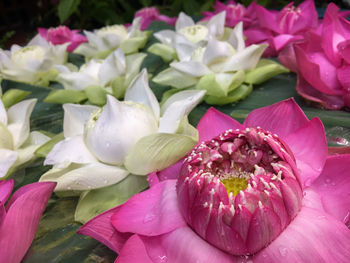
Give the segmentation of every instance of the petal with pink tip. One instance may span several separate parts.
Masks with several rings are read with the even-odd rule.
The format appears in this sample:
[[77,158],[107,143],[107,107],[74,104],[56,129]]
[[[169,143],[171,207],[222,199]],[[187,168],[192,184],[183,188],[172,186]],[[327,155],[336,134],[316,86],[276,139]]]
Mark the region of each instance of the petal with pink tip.
[[303,262],[328,262],[347,263],[350,257],[350,231],[343,223],[324,213],[313,208],[303,207],[297,216],[281,234],[267,247],[252,257],[252,262],[267,263],[278,263],[282,262],[286,263]]
[[145,235],[149,235],[151,236],[163,234],[173,230],[186,224],[179,210],[176,189],[176,180],[167,180],[156,185],[148,190],[138,194],[128,200],[111,218],[113,226],[120,232],[130,232]]
[[[203,115],[203,116],[197,126],[197,129],[199,133],[199,143],[210,139],[229,129],[243,129],[243,126],[238,122],[232,118],[221,112],[212,107]],[[215,123],[215,125],[212,124]]]
[[[155,263],[149,257],[145,248],[145,246],[143,242],[138,235],[134,235],[128,239],[116,260],[115,263]],[[157,262],[162,259],[160,258],[156,263]]]
[[308,123],[308,119],[303,112],[296,102],[292,99],[288,99],[272,105],[254,110],[249,114],[244,122],[244,127],[255,127],[259,126],[266,130],[276,134],[283,138],[287,137],[290,133],[294,132]]
[[19,262],[23,258],[33,239],[40,220],[41,216],[45,209],[47,202],[50,197],[56,184],[49,182],[45,183],[36,183],[24,186],[14,194],[7,206],[8,211],[0,229],[0,256],[1,254],[0,263]]
[[80,234],[89,236],[97,240],[102,243],[108,247],[112,250],[118,253],[122,250],[122,248],[128,239],[132,234],[130,233],[121,233],[114,228],[111,222],[111,216],[119,210],[121,206],[118,206],[107,211],[103,213],[92,219],[80,228],[77,233]]
[[14,183],[13,179],[7,181],[3,180],[0,181],[0,202],[3,204],[5,204],[11,193],[14,185]]
[[327,157],[327,142],[326,138],[323,124],[319,118],[314,118],[306,125],[284,139],[292,151],[296,160],[297,165],[299,172],[299,179],[304,186],[310,186],[311,184],[321,173]]
[[347,220],[350,220],[350,177],[349,168],[350,158],[350,154],[345,154],[343,155],[339,155],[331,156],[327,158],[326,163],[323,170],[321,174],[314,182],[311,187],[314,191],[318,193],[322,201],[323,206],[325,211],[337,218],[337,219],[346,223]]
[[162,262],[160,259],[167,260],[163,262],[179,263],[189,262],[208,263],[218,262],[223,263],[232,263],[239,262],[239,258],[237,258],[224,252],[208,243],[197,235],[192,229],[186,226],[175,230],[170,233],[159,236],[151,237],[147,237],[141,236],[149,256],[154,262]]

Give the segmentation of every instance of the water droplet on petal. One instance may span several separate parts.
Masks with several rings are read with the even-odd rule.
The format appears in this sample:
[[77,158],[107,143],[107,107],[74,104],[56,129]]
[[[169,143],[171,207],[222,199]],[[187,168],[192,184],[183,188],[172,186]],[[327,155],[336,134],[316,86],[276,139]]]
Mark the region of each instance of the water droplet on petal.
[[281,256],[285,257],[288,253],[288,248],[284,247],[280,247],[279,250],[279,251],[281,255]]
[[325,180],[326,184],[329,184],[331,181],[332,180],[328,178]]
[[147,223],[154,220],[156,217],[157,216],[153,213],[148,213],[145,217],[143,221],[145,223]]

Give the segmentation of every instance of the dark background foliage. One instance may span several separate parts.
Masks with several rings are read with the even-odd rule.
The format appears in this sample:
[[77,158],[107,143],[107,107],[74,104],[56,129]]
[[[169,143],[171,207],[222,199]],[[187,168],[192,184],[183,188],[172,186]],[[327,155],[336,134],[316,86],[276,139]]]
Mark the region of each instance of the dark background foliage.
[[[92,29],[112,24],[122,24],[130,22],[133,18],[135,12],[143,7],[152,6],[157,6],[163,14],[176,17],[181,10],[190,15],[199,15],[206,10],[211,10],[215,0],[207,0],[203,1],[197,0],[140,0],[136,1],[114,0],[0,0],[0,47],[5,48],[9,48],[13,43],[24,44],[36,33],[36,27],[55,27],[58,25],[63,24],[75,29]],[[284,0],[258,0],[259,4],[269,8],[280,9],[290,1]],[[340,8],[350,8],[350,0],[337,1],[315,0],[317,8],[325,8],[329,2],[335,2]],[[252,0],[236,1],[248,6]],[[298,0],[294,4],[298,4],[303,1]]]

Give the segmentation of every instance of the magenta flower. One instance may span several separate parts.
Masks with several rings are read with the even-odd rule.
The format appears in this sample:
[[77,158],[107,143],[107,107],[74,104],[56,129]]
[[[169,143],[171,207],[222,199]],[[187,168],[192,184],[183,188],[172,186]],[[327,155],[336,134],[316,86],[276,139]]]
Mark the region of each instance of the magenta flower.
[[152,188],[134,196],[123,205],[110,210],[90,221],[78,231],[82,234],[89,235],[102,242],[119,254],[116,263],[146,262],[169,262],[173,263],[192,262],[208,263],[215,262],[225,263],[240,262],[268,263],[287,262],[348,262],[350,255],[350,231],[347,226],[350,218],[350,174],[348,170],[350,155],[327,156],[327,147],[323,125],[317,117],[309,121],[294,100],[290,99],[273,105],[252,111],[243,124],[211,108],[202,118],[197,128],[199,132],[199,143],[182,162],[157,174],[150,175]]
[[258,22],[244,32],[247,38],[248,45],[253,44],[269,43],[269,47],[264,54],[266,56],[277,56],[279,53],[288,43],[302,39],[305,33],[311,29],[318,27],[318,17],[313,0],[306,0],[297,7],[293,6],[293,2],[284,7],[280,12],[270,11],[261,6],[257,5],[255,7]]
[[67,43],[70,43],[67,49],[68,52],[72,52],[82,43],[83,43],[87,42],[87,38],[81,34],[79,34],[80,30],[70,30],[68,27],[64,26],[58,26],[60,27],[45,29],[47,28],[38,28],[38,31],[41,36],[42,37],[47,41],[55,45]]
[[13,188],[13,180],[6,181],[2,180],[0,183],[0,263],[16,263],[21,261],[31,244],[43,212],[55,186],[55,183],[48,182],[42,183],[35,183],[24,186],[15,192],[5,207],[5,204],[11,193]]
[[245,28],[249,27],[257,18],[256,16],[255,9],[256,1],[254,1],[247,8],[243,5],[236,2],[232,0],[229,0],[226,5],[220,1],[216,1],[216,4],[213,6],[214,10],[213,12],[207,11],[202,13],[204,17],[202,20],[208,20],[215,15],[224,11],[226,12],[226,17],[225,26],[229,27],[233,27],[237,24],[242,21]]
[[298,79],[297,90],[300,95],[307,99],[321,104],[328,109],[339,109],[345,106],[350,108],[350,80],[349,76],[350,68],[350,24],[339,12],[339,8],[331,2],[328,6],[322,23],[318,31],[310,32],[305,40],[300,43],[296,43],[294,49],[298,71]]
[[151,22],[159,20],[160,21],[162,21],[170,25],[174,26],[176,22],[177,18],[175,17],[169,17],[165,15],[161,15],[159,11],[156,7],[146,7],[139,10],[135,13],[135,18],[138,17],[142,18],[141,19],[140,24],[141,22],[141,30],[143,30],[147,29]]

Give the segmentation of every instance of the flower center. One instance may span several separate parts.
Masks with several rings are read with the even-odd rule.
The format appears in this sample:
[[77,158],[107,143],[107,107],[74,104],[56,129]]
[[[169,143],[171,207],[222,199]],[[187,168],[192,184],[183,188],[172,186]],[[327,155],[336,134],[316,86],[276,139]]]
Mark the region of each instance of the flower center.
[[178,182],[177,189],[180,208],[184,217],[189,225],[201,236],[216,247],[234,255],[243,255],[255,253],[265,247],[276,238],[297,214],[301,206],[302,194],[301,188],[296,175],[297,171],[294,156],[284,142],[269,132],[258,127],[241,130],[229,130],[209,141],[203,142],[193,149],[185,159]]
[[202,40],[204,40],[207,36],[209,31],[207,30],[209,29],[202,25],[193,25],[195,26],[191,26],[183,28],[179,30],[179,33],[186,37],[191,43],[197,43]]
[[38,61],[42,61],[43,60],[46,53],[46,52],[45,48],[38,46],[28,46],[18,50],[11,55],[11,59],[18,65],[25,66],[31,61],[38,60]]

